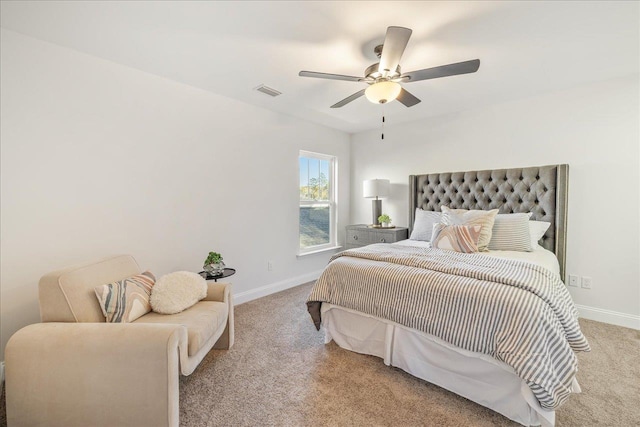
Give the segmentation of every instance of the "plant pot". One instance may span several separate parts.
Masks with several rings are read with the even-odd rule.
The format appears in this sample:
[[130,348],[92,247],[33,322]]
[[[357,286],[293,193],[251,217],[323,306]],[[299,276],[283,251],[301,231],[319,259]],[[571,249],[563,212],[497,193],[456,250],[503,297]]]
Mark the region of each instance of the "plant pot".
[[225,265],[222,261],[218,263],[208,264],[203,266],[203,270],[207,272],[209,275],[214,276],[222,274],[224,271]]

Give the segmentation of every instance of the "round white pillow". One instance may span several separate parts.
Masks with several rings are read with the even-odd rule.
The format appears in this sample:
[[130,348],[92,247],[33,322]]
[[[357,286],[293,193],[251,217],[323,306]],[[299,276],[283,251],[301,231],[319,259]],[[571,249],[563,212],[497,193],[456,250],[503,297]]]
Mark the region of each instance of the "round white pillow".
[[151,290],[150,303],[153,311],[162,314],[173,314],[181,312],[192,306],[207,296],[207,285],[206,280],[197,273],[186,271],[179,271],[162,276],[156,283]]

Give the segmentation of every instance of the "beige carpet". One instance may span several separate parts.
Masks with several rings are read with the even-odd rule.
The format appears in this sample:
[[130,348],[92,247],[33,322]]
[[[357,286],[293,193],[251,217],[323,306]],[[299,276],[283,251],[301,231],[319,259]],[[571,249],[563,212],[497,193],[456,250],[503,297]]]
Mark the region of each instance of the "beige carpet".
[[[304,302],[312,284],[307,284],[236,307],[236,344],[231,351],[212,351],[192,375],[181,380],[180,387],[181,426],[320,426],[372,426],[463,426],[516,425],[504,417],[445,390],[415,378],[398,369],[385,366],[380,358],[352,353],[338,347],[333,343],[324,346],[321,334],[315,330],[305,310]],[[584,393],[572,397],[557,413],[557,426],[640,426],[640,332],[633,330],[585,320],[580,323],[592,346],[592,353],[580,354],[580,370],[578,378]],[[0,424],[6,425],[3,395],[0,405]]]

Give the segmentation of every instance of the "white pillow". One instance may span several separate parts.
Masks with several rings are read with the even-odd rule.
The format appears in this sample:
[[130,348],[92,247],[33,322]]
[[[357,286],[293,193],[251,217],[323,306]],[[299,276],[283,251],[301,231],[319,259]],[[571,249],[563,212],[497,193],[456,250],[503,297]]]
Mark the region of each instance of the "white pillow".
[[416,207],[414,226],[410,238],[412,240],[426,241],[430,242],[432,238],[433,225],[441,222],[442,212],[426,211]]
[[544,235],[551,224],[550,222],[540,221],[529,221],[529,229],[532,249],[533,249],[539,246],[539,241]]
[[162,276],[155,284],[152,289],[150,300],[150,304],[153,311],[162,314],[173,314],[181,312],[192,306],[207,296],[207,283],[205,279],[197,273],[186,271],[179,271]]
[[495,250],[516,251],[527,252],[532,251],[530,232],[528,223],[532,213],[514,213],[512,214],[498,214],[495,218],[491,239],[488,246],[488,250]]
[[481,225],[481,230],[478,242],[478,251],[487,251],[490,240],[491,240],[492,230],[498,209],[489,210],[489,211],[478,210],[452,209],[445,206],[441,206],[442,212],[442,222],[446,225]]

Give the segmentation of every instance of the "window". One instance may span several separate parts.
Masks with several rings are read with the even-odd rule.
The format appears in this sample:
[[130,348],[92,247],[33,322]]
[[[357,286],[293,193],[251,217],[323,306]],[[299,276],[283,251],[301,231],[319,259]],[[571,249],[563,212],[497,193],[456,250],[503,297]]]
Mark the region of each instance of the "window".
[[299,159],[299,253],[302,254],[335,247],[336,243],[336,157],[322,154],[301,151]]

